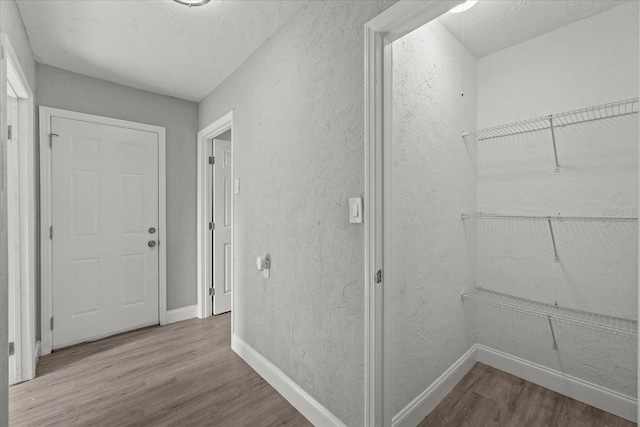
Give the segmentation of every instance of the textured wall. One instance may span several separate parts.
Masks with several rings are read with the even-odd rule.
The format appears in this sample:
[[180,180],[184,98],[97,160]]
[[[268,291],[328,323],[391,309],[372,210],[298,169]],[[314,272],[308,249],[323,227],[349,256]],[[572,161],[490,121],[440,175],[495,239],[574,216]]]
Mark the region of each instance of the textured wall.
[[[638,114],[556,129],[556,137],[561,171],[556,174],[550,133],[546,131],[481,142],[478,147],[478,210],[486,212],[551,215],[638,216]],[[478,63],[478,123],[482,127],[625,99],[638,97],[638,2],[629,2],[605,12],[480,59]],[[629,223],[568,222],[555,224],[554,229],[560,262],[555,264],[548,225],[544,222],[477,220],[477,285],[534,300],[612,315],[637,319],[638,273],[638,225]],[[490,346],[632,396],[637,394],[637,341],[559,324],[554,325],[560,351],[552,351],[549,325],[545,320],[478,306],[478,341]]]
[[[364,308],[363,226],[348,223],[348,198],[362,195],[364,188],[364,89],[363,85],[364,43],[363,25],[393,2],[314,1],[307,4],[220,86],[200,103],[199,128],[204,127],[234,109],[234,173],[241,183],[235,206],[235,332],[348,425],[362,425],[363,414]],[[270,253],[272,261],[271,278],[265,280],[255,266],[255,257]]]
[[167,194],[167,309],[174,309],[196,304],[196,174],[195,170],[196,160],[197,104],[192,102],[131,88],[102,80],[39,64],[37,74],[37,101],[40,105],[166,127]]
[[[393,367],[392,377],[395,414],[401,410],[423,391],[470,348],[472,341],[467,338],[464,307],[459,294],[474,288],[474,234],[466,229],[460,217],[461,212],[475,210],[476,177],[475,172],[475,143],[465,144],[460,130],[474,127],[476,122],[476,60],[445,28],[439,21],[433,21],[393,43],[393,85],[392,246]],[[461,97],[461,79],[464,60],[465,95]]]
[[[8,376],[7,365],[8,355],[7,322],[8,318],[7,305],[8,298],[7,291],[7,250],[6,229],[6,201],[5,194],[6,171],[4,161],[4,156],[6,152],[5,138],[0,138],[3,146],[0,162],[0,174],[5,178],[0,180],[3,184],[0,193],[3,201],[0,205],[0,221],[2,222],[0,234],[0,426],[8,425],[7,417],[8,413]],[[7,34],[16,52],[18,59],[32,90],[34,90],[36,81],[35,72],[36,65],[22,21],[15,0],[2,0],[0,4],[0,32]],[[5,129],[5,122],[0,123],[0,129]],[[3,137],[7,134],[3,131]],[[3,104],[2,109],[6,109]]]
[[26,31],[18,8],[15,0],[2,0],[0,3],[0,32],[7,34],[15,50],[27,79],[30,86],[34,90],[36,83],[36,64]]

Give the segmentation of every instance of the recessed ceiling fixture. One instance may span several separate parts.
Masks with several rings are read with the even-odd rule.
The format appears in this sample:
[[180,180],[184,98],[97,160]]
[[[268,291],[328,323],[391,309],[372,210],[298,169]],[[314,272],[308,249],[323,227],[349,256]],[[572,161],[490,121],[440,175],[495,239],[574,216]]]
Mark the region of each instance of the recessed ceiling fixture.
[[461,13],[466,11],[472,7],[476,4],[478,0],[468,0],[463,3],[451,9],[449,12],[454,13]]
[[193,6],[201,6],[207,4],[211,0],[173,0],[176,2],[190,7]]

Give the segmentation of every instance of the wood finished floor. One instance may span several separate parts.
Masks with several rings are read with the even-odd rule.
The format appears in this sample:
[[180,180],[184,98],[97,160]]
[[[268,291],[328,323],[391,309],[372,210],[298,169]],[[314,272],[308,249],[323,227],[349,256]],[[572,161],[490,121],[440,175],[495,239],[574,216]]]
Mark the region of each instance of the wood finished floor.
[[[58,351],[39,360],[36,380],[10,387],[10,426],[311,426],[308,421],[230,349],[230,315],[222,315],[203,320],[194,319],[162,327],[151,327]],[[444,400],[420,423],[419,427],[459,426],[480,427],[573,427],[627,427],[635,424],[478,362]]]
[[477,362],[470,371],[417,427],[461,426],[478,427],[590,427],[628,427],[638,425],[618,417],[501,371]]
[[39,360],[36,379],[10,387],[10,426],[310,426],[309,422],[230,349],[230,316],[226,314],[203,320],[194,319],[162,327],[147,328],[57,351]]

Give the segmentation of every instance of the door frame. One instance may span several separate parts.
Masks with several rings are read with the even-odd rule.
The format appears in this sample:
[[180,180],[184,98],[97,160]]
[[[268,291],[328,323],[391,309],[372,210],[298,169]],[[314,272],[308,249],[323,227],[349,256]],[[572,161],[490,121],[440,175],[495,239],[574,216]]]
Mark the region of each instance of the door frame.
[[[235,187],[235,162],[233,120],[233,110],[198,132],[197,141],[197,279],[197,314],[199,318],[206,318],[212,316],[212,302],[208,292],[212,274],[212,236],[208,229],[209,218],[211,218],[211,209],[213,188],[211,179],[209,175],[208,148],[209,141],[231,129],[231,145],[232,155],[231,182]],[[232,253],[235,253],[235,217],[234,213],[235,205],[235,189],[232,193],[231,205],[232,225],[231,237]],[[234,294],[232,290],[231,301],[231,329],[233,335],[234,303]],[[235,289],[234,256],[232,256],[231,275],[232,289]]]
[[[34,92],[30,86],[15,50],[7,34],[1,33],[0,40],[4,52],[3,65],[4,71],[2,85],[10,84],[18,96],[18,104],[19,124],[16,130],[24,139],[19,146],[19,162],[20,208],[21,216],[26,213],[25,222],[21,222],[19,234],[21,252],[20,256],[21,272],[20,276],[19,295],[20,304],[17,308],[16,323],[20,324],[20,348],[16,348],[16,355],[20,356],[19,370],[16,374],[16,382],[22,382],[35,377],[37,359],[38,355],[36,337],[36,265],[35,261],[36,241],[35,152],[35,116]],[[8,96],[5,89],[2,96]]]
[[158,135],[158,204],[159,211],[158,224],[158,248],[159,252],[158,291],[159,325],[166,325],[166,297],[167,293],[166,284],[166,149],[166,129],[163,127],[82,113],[43,106],[39,106],[40,177],[40,213],[41,217],[40,226],[41,261],[41,355],[51,354],[52,346],[52,331],[50,327],[50,319],[53,313],[52,298],[52,241],[49,236],[52,219],[51,181],[52,161],[51,150],[49,143],[51,131],[51,118],[56,117],[155,133]]
[[[390,427],[393,423],[393,399],[391,387],[391,345],[386,343],[391,343],[391,298],[385,296],[384,287],[392,285],[391,257],[388,253],[391,239],[391,226],[390,204],[385,202],[385,198],[390,198],[390,180],[384,180],[384,170],[391,170],[392,112],[392,42],[442,15],[464,1],[460,0],[426,0],[422,1],[399,1],[365,24],[365,195],[365,297],[365,356],[364,425]],[[382,271],[381,282],[376,284],[376,274]]]

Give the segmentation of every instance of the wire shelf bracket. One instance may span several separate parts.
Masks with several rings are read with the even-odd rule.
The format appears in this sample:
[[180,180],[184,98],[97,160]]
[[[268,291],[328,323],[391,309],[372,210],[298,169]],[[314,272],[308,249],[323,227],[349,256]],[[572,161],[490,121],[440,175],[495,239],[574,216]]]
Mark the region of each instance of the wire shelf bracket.
[[480,141],[538,131],[550,130],[551,138],[553,144],[556,172],[560,172],[560,167],[557,150],[555,128],[560,127],[627,115],[633,114],[637,114],[639,110],[638,106],[639,100],[637,97],[629,99],[560,113],[551,114],[544,116],[525,120],[502,125],[479,129],[472,131],[466,131],[461,134],[465,136],[473,135]]
[[628,338],[638,339],[638,321],[634,320],[564,307],[554,304],[549,304],[513,296],[479,287],[474,291],[461,294],[461,299],[478,302],[512,311],[546,319],[550,322],[555,346],[557,349],[557,344],[551,320],[567,324],[575,325],[594,330]]

